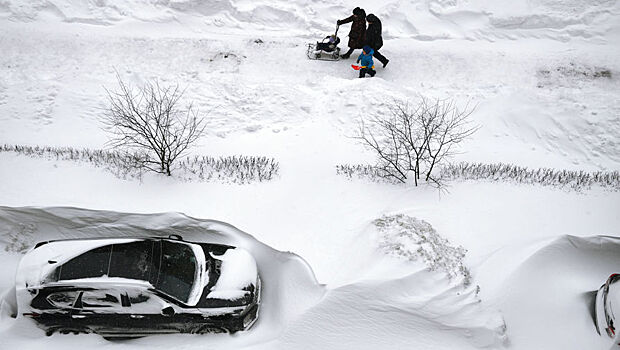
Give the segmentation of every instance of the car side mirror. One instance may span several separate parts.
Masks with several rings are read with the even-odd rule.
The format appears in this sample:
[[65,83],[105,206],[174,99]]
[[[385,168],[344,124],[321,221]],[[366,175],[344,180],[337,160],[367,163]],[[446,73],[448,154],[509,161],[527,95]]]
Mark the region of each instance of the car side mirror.
[[165,316],[170,317],[174,315],[175,313],[175,311],[173,307],[169,306],[167,307],[166,307],[161,310],[161,314]]

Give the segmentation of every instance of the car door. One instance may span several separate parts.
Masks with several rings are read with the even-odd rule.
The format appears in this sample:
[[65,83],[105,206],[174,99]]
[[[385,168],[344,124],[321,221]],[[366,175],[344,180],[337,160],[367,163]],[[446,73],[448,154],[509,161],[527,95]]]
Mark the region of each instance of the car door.
[[117,290],[113,290],[92,288],[87,288],[80,291],[73,305],[71,316],[73,328],[81,328],[88,329],[93,331],[123,329],[126,325],[123,315],[120,294]]
[[135,333],[145,334],[154,333],[167,333],[183,331],[183,323],[180,319],[182,316],[182,310],[179,306],[165,300],[147,288],[126,288],[121,295],[121,301],[128,318],[128,326],[132,328]]
[[148,334],[182,332],[186,326],[182,313],[182,309],[177,306],[166,301],[153,293],[145,286],[119,286],[112,289],[82,290],[79,294],[73,306],[71,317],[71,328],[80,329],[87,329],[105,335],[117,335],[136,336]]

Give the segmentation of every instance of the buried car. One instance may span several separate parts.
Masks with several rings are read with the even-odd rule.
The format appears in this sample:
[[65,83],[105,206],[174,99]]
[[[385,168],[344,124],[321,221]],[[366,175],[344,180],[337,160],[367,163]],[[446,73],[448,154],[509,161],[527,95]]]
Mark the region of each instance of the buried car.
[[616,283],[620,280],[620,274],[611,274],[603,285],[599,289],[596,295],[595,302],[595,322],[598,333],[603,336],[607,336],[613,340],[615,340],[617,331],[614,310],[620,311],[620,305],[617,304],[620,302],[620,283]]
[[33,319],[50,335],[55,332],[68,333],[97,333],[107,337],[130,337],[166,333],[184,333],[233,332],[249,329],[257,319],[260,301],[261,284],[255,260],[246,250],[227,245],[183,241],[180,236],[174,235],[169,237],[86,239],[63,240],[40,242],[23,257],[18,268],[16,280],[17,307],[20,314]]

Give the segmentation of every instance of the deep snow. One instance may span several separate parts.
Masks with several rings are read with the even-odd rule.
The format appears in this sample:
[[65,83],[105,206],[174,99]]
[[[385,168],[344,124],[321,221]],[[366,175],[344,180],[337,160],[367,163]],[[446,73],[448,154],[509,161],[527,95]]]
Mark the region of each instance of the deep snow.
[[[542,187],[499,183],[453,183],[444,194],[434,190],[348,180],[335,174],[336,164],[370,162],[373,156],[352,139],[359,119],[383,109],[392,98],[439,97],[477,105],[473,118],[482,129],[462,147],[457,159],[490,163],[500,161],[526,166],[582,170],[620,170],[620,51],[620,1],[551,0],[511,1],[470,0],[357,2],[343,1],[126,1],[119,5],[107,1],[41,0],[25,2],[12,0],[0,2],[0,143],[101,148],[107,139],[97,119],[105,105],[105,88],[115,87],[115,72],[134,85],[153,78],[187,87],[186,98],[208,113],[209,132],[194,153],[210,155],[263,155],[276,158],[281,164],[280,178],[268,183],[245,185],[187,182],[151,175],[141,181],[117,179],[103,170],[67,162],[26,158],[0,152],[0,264],[0,291],[9,289],[20,254],[37,241],[49,238],[136,234],[147,229],[163,234],[173,227],[186,236],[212,239],[241,246],[255,254],[267,296],[255,329],[238,335],[151,337],[113,345],[95,336],[46,336],[27,320],[8,318],[4,307],[0,327],[1,346],[32,348],[134,347],[301,348],[413,348],[438,349],[501,348],[528,349],[609,349],[609,344],[597,336],[588,309],[587,293],[597,289],[611,272],[618,272],[620,247],[613,237],[619,234],[620,193],[594,189],[581,193]],[[382,52],[392,61],[372,79],[356,79],[348,61],[316,62],[305,59],[305,44],[323,37],[357,5],[382,18],[386,43]],[[404,214],[427,222],[453,245],[468,249],[465,262],[473,277],[470,287],[440,271],[429,271],[423,260],[410,261],[387,251],[373,222],[384,215]],[[170,212],[229,222],[257,239],[229,226]],[[58,208],[26,208],[22,206],[91,208],[105,211]],[[611,71],[611,78],[593,76],[599,70]]]

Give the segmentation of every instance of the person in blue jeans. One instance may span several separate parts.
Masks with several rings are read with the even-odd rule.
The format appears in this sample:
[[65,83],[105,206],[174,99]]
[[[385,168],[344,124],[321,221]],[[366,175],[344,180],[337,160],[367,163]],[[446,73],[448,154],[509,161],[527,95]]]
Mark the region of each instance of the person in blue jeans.
[[363,52],[358,56],[357,62],[361,64],[361,67],[359,71],[359,78],[364,78],[368,73],[371,77],[375,77],[376,72],[374,69],[374,63],[373,58],[374,50],[369,46],[367,45],[363,47]]

